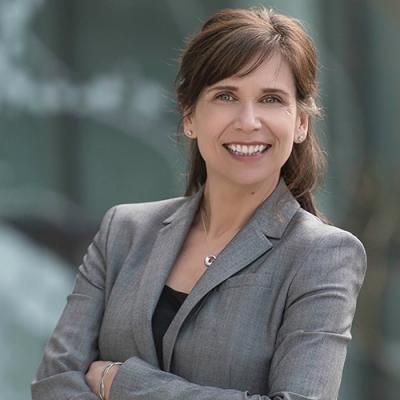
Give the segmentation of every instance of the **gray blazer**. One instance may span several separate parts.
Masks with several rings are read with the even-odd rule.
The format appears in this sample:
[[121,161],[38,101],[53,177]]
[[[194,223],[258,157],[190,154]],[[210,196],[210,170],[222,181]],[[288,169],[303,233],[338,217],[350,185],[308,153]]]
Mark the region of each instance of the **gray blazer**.
[[152,315],[168,275],[192,222],[202,196],[202,190],[193,196],[148,203],[115,206],[108,211],[79,269],[74,288],[56,328],[45,349],[44,357],[32,386],[32,400],[98,400],[86,384],[84,375],[91,362],[98,359],[124,362],[113,381],[110,400],[216,400],[272,399],[277,400],[333,400],[337,398],[357,297],[364,278],[366,263],[365,251],[359,240],[349,233],[326,224],[302,209],[282,180],[274,191],[258,208],[250,220],[225,248],[197,283],[178,311],[163,339],[164,366],[159,367],[152,332]]

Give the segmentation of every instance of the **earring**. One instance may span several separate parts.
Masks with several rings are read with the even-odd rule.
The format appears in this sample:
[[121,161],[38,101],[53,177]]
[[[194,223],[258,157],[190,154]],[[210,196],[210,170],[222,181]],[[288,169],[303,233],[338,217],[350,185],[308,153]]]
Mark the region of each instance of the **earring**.
[[303,142],[305,140],[305,136],[303,135],[298,135],[296,138],[296,142],[299,143]]
[[185,134],[187,137],[192,137],[193,133],[190,131],[186,131]]

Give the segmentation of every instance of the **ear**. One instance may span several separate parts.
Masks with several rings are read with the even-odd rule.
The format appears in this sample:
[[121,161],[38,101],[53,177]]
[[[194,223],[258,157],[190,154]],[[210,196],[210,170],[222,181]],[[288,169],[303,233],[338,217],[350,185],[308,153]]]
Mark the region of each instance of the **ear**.
[[294,142],[296,143],[300,143],[304,141],[306,139],[308,131],[309,125],[309,115],[305,113],[300,111],[296,119],[296,128],[294,138]]
[[192,139],[196,138],[196,134],[194,130],[193,122],[192,118],[193,114],[192,110],[188,109],[186,109],[183,114],[183,129],[186,136]]

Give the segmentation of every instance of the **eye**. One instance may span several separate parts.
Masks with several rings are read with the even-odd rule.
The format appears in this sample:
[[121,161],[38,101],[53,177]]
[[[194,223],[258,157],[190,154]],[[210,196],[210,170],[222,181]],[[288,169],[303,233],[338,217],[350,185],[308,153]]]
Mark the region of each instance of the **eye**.
[[261,101],[265,103],[273,104],[276,103],[280,103],[283,101],[277,96],[273,95],[269,95],[265,97],[261,100]]
[[231,94],[227,93],[222,93],[218,95],[217,94],[216,99],[218,99],[224,101],[229,102],[234,100],[234,98]]

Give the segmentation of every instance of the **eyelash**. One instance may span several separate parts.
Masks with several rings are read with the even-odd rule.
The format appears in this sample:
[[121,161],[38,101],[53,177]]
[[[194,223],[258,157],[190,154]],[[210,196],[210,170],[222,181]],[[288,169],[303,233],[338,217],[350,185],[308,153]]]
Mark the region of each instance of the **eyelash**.
[[[274,100],[273,102],[267,101],[266,100],[265,104],[282,103],[282,100],[277,96],[273,95],[269,95],[261,99],[263,100],[261,101],[270,99]],[[224,100],[223,97],[229,97],[233,99],[234,99],[234,96],[228,93],[222,93],[216,96],[216,99],[229,102],[233,100]]]

